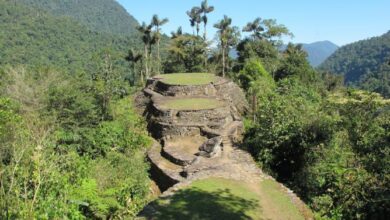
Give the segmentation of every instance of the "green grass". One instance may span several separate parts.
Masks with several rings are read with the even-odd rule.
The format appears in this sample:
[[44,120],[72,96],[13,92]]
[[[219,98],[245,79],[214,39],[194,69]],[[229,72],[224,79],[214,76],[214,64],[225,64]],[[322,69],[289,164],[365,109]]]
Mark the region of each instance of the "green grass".
[[172,74],[167,74],[156,76],[163,78],[162,81],[168,84],[173,85],[203,85],[208,84],[214,81],[215,81],[216,77],[215,75],[207,73],[176,73]]
[[201,98],[177,98],[179,99],[174,99],[165,101],[161,104],[159,105],[161,106],[168,109],[183,110],[198,110],[211,109],[223,106],[224,103],[215,99]]
[[[291,198],[287,196],[285,192],[283,192],[280,186],[275,181],[271,180],[265,180],[260,183],[260,188],[262,192],[266,192],[263,196],[264,200],[271,204],[277,204],[279,210],[282,210],[284,216],[289,217],[289,219],[305,219],[299,211],[297,207],[292,204]],[[309,215],[312,213],[306,213]]]
[[159,213],[157,214],[156,219],[216,219],[222,219],[226,220],[231,219],[253,219],[257,216],[261,216],[261,209],[258,205],[258,201],[255,194],[254,194],[243,185],[238,182],[229,180],[214,178],[195,182],[191,186],[178,192],[169,199],[159,199],[156,203],[156,207]]
[[217,220],[222,219],[226,220],[233,219],[288,219],[292,220],[305,219],[289,199],[278,187],[276,183],[267,180],[261,183],[248,183],[240,181],[230,180],[219,178],[210,178],[205,180],[195,181],[192,185],[177,192],[172,197],[162,198],[155,201],[152,205],[155,211],[144,216],[148,219],[193,219]]

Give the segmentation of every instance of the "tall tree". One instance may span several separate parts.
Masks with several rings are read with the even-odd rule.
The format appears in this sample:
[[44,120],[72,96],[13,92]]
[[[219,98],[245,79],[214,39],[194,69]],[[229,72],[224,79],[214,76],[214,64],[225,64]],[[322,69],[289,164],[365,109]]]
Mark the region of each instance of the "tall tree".
[[[192,28],[196,27],[196,33],[197,33],[196,35],[199,36],[200,27],[200,23],[202,22],[201,16],[202,10],[201,12],[201,8],[197,7],[193,7],[190,11],[187,11],[187,15],[188,15],[190,19],[189,19]],[[194,35],[195,35],[195,33],[193,33]]]
[[[203,0],[205,1],[202,1],[201,6],[202,19],[204,26],[204,37],[203,35],[204,40],[206,43],[207,45],[207,29],[208,19],[207,14],[208,14],[214,11],[214,6],[209,6],[207,0]],[[207,61],[208,57],[207,50],[205,50],[204,59],[204,64],[207,69]]]
[[143,25],[137,26],[137,30],[141,33],[142,37],[142,40],[144,44],[144,64],[145,76],[147,79],[150,75],[149,66],[149,58],[151,47],[151,45],[153,40],[152,31],[152,26],[150,25],[146,25],[145,21],[141,24]]
[[208,19],[207,14],[208,14],[214,11],[214,6],[209,6],[207,0],[203,0],[205,1],[202,1],[201,6],[202,19],[204,26],[204,39],[206,42],[207,38],[207,29]]
[[158,60],[157,69],[157,73],[160,73],[161,60],[160,53],[160,44],[161,36],[160,31],[161,31],[160,27],[165,24],[169,22],[170,21],[166,18],[161,19],[155,14],[152,19],[151,25],[152,24],[155,28],[155,37],[157,45],[157,62]]
[[253,22],[248,22],[246,26],[243,28],[243,32],[252,32],[252,35],[253,39],[261,39],[263,38],[262,33],[264,30],[264,29],[261,23],[261,18],[257,17]]
[[268,39],[268,41],[272,43],[272,45],[276,46],[277,47],[281,46],[283,43],[281,40],[282,36],[290,37],[290,38],[294,37],[294,36],[285,25],[281,24],[278,24],[276,20],[274,19],[266,19],[262,21],[262,24],[265,30],[265,32],[263,34],[264,38]]
[[[128,54],[125,58],[127,62],[128,61],[132,67],[133,71],[133,74],[134,78],[136,77],[137,73],[136,66],[137,66],[136,64],[142,60],[142,56],[143,56],[141,53],[137,52],[133,49],[132,49],[130,50],[129,50]],[[143,86],[144,82],[144,76],[143,71],[139,71],[139,81]]]
[[232,19],[225,15],[223,16],[225,17],[213,26],[218,29],[218,34],[220,43],[222,58],[222,76],[225,77],[226,69],[226,61],[229,51],[229,47],[235,45],[237,42],[240,35],[240,34],[237,27],[231,27]]

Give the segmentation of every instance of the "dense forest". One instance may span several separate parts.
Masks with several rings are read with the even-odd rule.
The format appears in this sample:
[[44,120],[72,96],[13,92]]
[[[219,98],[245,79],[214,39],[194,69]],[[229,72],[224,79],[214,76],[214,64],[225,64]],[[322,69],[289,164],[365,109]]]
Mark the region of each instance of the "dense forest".
[[[215,9],[204,0],[200,7],[194,7],[187,12],[189,19],[193,33],[184,33],[180,27],[167,40],[161,31],[161,26],[170,21],[155,15],[148,21],[136,26],[137,38],[131,37],[136,33],[123,31],[121,24],[128,25],[129,31],[137,23],[124,14],[115,1],[101,0],[93,7],[89,4],[74,4],[83,1],[0,0],[0,219],[124,219],[133,217],[154,197],[145,154],[152,141],[146,131],[144,119],[138,115],[133,103],[133,94],[143,86],[148,77],[164,73],[181,72],[211,72],[235,81],[245,91],[250,106],[245,119],[245,134],[242,147],[251,153],[262,169],[295,191],[311,208],[318,219],[383,219],[390,214],[390,101],[376,93],[344,87],[342,77],[314,69],[307,60],[307,54],[300,45],[288,44],[285,51],[280,51],[281,39],[292,35],[288,28],[273,19],[255,19],[243,27],[234,26],[234,21],[226,15],[218,21],[208,21],[208,15]],[[389,64],[385,62],[388,57],[388,34],[341,48],[321,68],[345,75],[346,80],[356,82],[364,74],[362,87],[379,92],[373,86],[388,85]],[[216,42],[217,50],[212,50],[206,26],[211,24],[217,31]],[[94,19],[79,16],[90,9]],[[102,7],[107,8],[107,17],[96,12]],[[228,56],[232,49],[237,50],[237,59]],[[247,37],[241,37],[242,32],[250,33]],[[112,22],[118,24],[110,29]]]
[[125,10],[125,9],[114,0],[106,1],[108,0],[31,0],[19,0],[18,3],[23,3],[23,4],[44,10],[56,16],[67,16],[79,22],[87,27],[91,30],[98,32],[102,32],[112,34],[117,34],[129,36],[137,34],[136,29],[138,22],[130,15]]
[[357,86],[357,87],[380,93],[386,97],[390,97],[389,73],[388,70],[390,63],[390,32],[389,32],[381,36],[359,41],[342,47],[338,50],[320,66],[320,70],[328,71],[335,74],[343,75],[347,84]]
[[126,55],[127,50],[130,45],[136,45],[139,40],[129,37],[123,37],[111,34],[100,33],[90,30],[75,20],[63,16],[58,17],[37,9],[20,4],[9,3],[12,1],[1,0],[0,3],[0,37],[1,41],[0,48],[0,65],[6,65],[25,64],[32,68],[42,68],[44,67],[57,68],[62,71],[66,70],[75,73],[82,71],[94,71],[98,68],[97,63],[90,60],[99,60],[105,51],[109,51],[111,56],[115,57],[113,65],[124,74],[129,65],[121,58]]

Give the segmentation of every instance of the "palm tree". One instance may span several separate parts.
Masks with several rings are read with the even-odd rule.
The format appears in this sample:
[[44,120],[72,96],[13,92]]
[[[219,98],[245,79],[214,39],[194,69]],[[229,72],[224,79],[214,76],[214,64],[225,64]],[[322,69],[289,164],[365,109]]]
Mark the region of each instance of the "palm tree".
[[137,29],[141,34],[142,36],[142,40],[144,44],[144,59],[145,77],[148,78],[149,76],[149,68],[148,63],[149,57],[151,50],[151,46],[153,42],[152,30],[152,26],[150,25],[146,25],[145,21],[144,23],[143,21],[142,25],[138,26]]
[[[136,74],[136,64],[140,61],[142,60],[143,55],[141,53],[137,52],[133,49],[131,49],[130,51],[129,49],[128,55],[125,57],[126,61],[130,62],[131,66],[132,65],[134,77]],[[144,80],[143,73],[141,70],[139,74],[140,76],[140,81],[143,85],[144,84]]]
[[257,39],[261,39],[263,38],[262,33],[264,30],[264,29],[261,22],[261,18],[257,18],[252,22],[248,22],[246,26],[243,28],[243,32],[252,32],[252,36],[254,39],[259,38]]
[[207,67],[207,61],[208,57],[207,50],[207,27],[208,19],[207,14],[212,12],[213,10],[214,12],[214,7],[208,5],[208,1],[207,0],[203,0],[201,4],[201,13],[203,13],[202,20],[204,24],[204,37],[203,35],[204,40],[206,43],[206,48],[204,56],[204,65],[206,69]]
[[155,38],[157,45],[157,62],[158,60],[157,68],[157,72],[160,73],[161,58],[160,55],[160,42],[161,38],[160,31],[160,27],[165,24],[169,22],[170,21],[166,18],[165,18],[161,20],[159,19],[158,15],[154,15],[152,19],[151,25],[152,24],[155,28]]
[[208,1],[207,0],[203,0],[205,1],[202,1],[201,6],[201,13],[203,13],[202,20],[204,24],[204,39],[206,42],[207,38],[207,27],[208,19],[207,14],[212,12],[214,11],[214,7],[208,5]]
[[227,48],[228,46],[228,31],[233,20],[225,15],[224,14],[224,18],[214,25],[215,28],[219,29],[218,32],[220,40],[222,57],[222,67],[223,65],[222,73],[223,77],[225,77],[226,59],[225,57]]
[[[193,29],[196,25],[196,27],[197,36],[199,36],[200,26],[201,21],[202,23],[201,16],[201,8],[197,7],[193,7],[191,10],[186,12],[187,14],[190,18],[189,20],[191,24],[191,26]],[[193,33],[195,36],[194,32],[193,30]]]

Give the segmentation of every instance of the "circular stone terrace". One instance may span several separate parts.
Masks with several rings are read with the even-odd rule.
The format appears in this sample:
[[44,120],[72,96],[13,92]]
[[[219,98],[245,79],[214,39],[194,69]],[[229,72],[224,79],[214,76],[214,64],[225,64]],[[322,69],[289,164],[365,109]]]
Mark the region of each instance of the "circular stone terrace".
[[204,85],[212,83],[218,80],[218,77],[213,74],[207,73],[171,73],[173,74],[169,74],[159,75],[153,78],[158,79],[164,83],[170,85],[180,85],[184,86],[199,85]]

